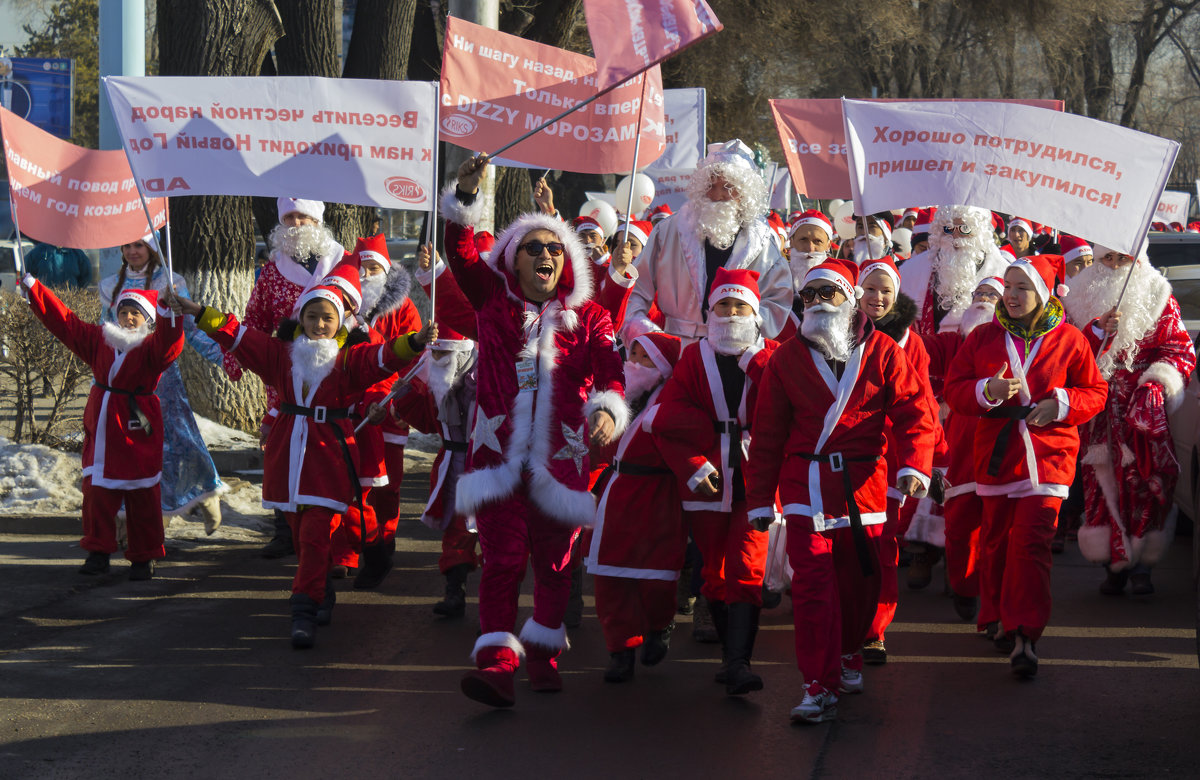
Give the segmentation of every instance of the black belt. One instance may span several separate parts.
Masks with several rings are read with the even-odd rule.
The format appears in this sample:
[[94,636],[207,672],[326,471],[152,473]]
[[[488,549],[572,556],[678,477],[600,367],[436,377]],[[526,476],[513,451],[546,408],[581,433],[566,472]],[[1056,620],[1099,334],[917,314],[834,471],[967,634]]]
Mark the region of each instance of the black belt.
[[153,395],[153,392],[146,392],[116,388],[97,382],[96,386],[107,392],[127,397],[131,416],[137,420],[140,428],[148,435],[152,435],[152,426],[137,402],[137,397],[147,397]]
[[802,453],[798,456],[810,461],[830,464],[832,472],[841,472],[844,491],[847,497],[848,511],[850,526],[861,568],[864,576],[869,577],[875,573],[860,512],[846,463],[869,463],[878,461],[881,456],[845,456],[837,452],[825,454]]
[[449,452],[456,453],[465,453],[469,451],[469,446],[467,442],[463,442],[444,439],[442,443],[443,449]]
[[1004,423],[996,437],[989,460],[986,472],[989,476],[998,476],[999,472],[1013,429],[1018,421],[1025,419],[1032,412],[1034,407],[1016,406],[1000,406],[988,410],[983,416],[987,418],[1004,419]]
[[663,467],[649,466],[618,460],[613,463],[611,467],[619,474],[634,476],[654,476],[672,474],[671,470]]
[[719,420],[714,422],[714,430],[718,435],[723,434],[728,434],[731,438],[728,467],[732,469],[736,468],[740,462],[741,458],[741,436],[743,429],[741,425],[735,420]]
[[289,403],[283,403],[279,406],[282,413],[312,418],[315,422],[322,423],[328,420],[345,419],[350,418],[350,410],[346,408],[330,408],[325,406],[307,407]]
[[[344,430],[339,425],[332,425],[331,429],[339,444],[347,471],[355,491],[355,498],[360,517],[360,553],[364,553],[366,545],[364,505],[362,488]],[[347,408],[330,408],[325,406],[307,407],[289,403],[280,403],[280,409],[282,413],[312,418],[316,423],[324,423],[331,420],[348,419],[351,411]],[[377,523],[377,534],[380,529]]]

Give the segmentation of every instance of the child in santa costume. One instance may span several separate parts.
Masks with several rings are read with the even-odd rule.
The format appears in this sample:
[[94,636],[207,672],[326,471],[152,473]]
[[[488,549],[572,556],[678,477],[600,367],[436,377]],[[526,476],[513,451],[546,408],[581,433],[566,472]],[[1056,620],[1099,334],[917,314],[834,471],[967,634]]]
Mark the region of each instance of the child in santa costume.
[[708,299],[708,329],[706,337],[686,347],[671,377],[643,425],[654,434],[657,447],[679,480],[685,518],[703,559],[703,591],[723,646],[723,665],[717,677],[731,696],[762,689],[762,680],[749,669],[761,609],[768,537],[748,524],[744,468],[755,412],[757,382],[778,343],[762,338],[757,271],[717,268]]
[[[891,443],[896,445],[896,489],[906,497],[922,495],[928,488],[936,428],[925,385],[896,341],[880,332],[855,303],[863,290],[857,286],[858,267],[850,260],[828,259],[808,272],[800,294],[806,305],[799,335],[778,348],[762,377],[747,469],[747,498],[750,522],[765,530],[775,514],[776,491],[786,520],[788,558],[793,569],[792,590],[797,661],[805,683],[804,699],[790,714],[797,722],[819,722],[835,717],[838,692],[855,693],[863,689],[861,648],[879,602],[879,541],[886,518],[889,465],[884,456]],[[884,438],[889,421],[893,435]]]
[[1085,336],[1065,320],[1058,294],[1065,294],[1063,261],[1061,255],[1035,255],[1012,262],[1004,275],[1003,305],[997,307],[995,320],[973,331],[954,357],[946,378],[945,398],[955,412],[980,418],[974,444],[975,479],[983,507],[979,563],[981,616],[999,616],[984,627],[989,636],[1013,639],[1011,663],[1013,673],[1024,678],[1036,674],[1038,659],[1034,648],[1048,621],[1051,605],[1051,543],[1055,532],[1059,507],[1074,478],[1079,440],[1077,427],[1102,410],[1108,392]]
[[[545,214],[523,214],[502,232],[486,261],[478,253],[471,226],[479,219],[482,204],[476,193],[488,159],[481,154],[460,166],[457,182],[443,196],[447,259],[456,280],[478,315],[477,401],[471,432],[466,473],[457,481],[456,508],[461,515],[475,515],[484,560],[479,591],[481,633],[472,654],[478,668],[462,678],[464,695],[494,707],[514,704],[513,680],[523,652],[526,656],[531,687],[536,691],[561,691],[556,658],[568,645],[563,619],[569,598],[571,552],[579,527],[595,519],[595,498],[589,491],[588,445],[604,446],[624,432],[629,413],[624,401],[621,365],[608,313],[591,301],[592,270],[576,234],[563,222]],[[515,637],[519,589],[530,556],[535,576],[534,613]]]
[[195,316],[199,327],[278,392],[281,402],[265,446],[263,505],[286,513],[300,557],[293,583],[291,640],[294,648],[310,648],[315,643],[315,626],[330,623],[335,596],[329,576],[332,531],[357,492],[353,433],[349,405],[365,388],[391,375],[411,361],[437,333],[433,325],[380,344],[345,346],[348,336],[342,290],[319,285],[303,295],[299,302],[300,323],[286,323],[276,338],[239,324],[235,316],[183,300],[184,311]]
[[115,518],[123,503],[125,508],[131,581],[152,579],[155,560],[165,557],[160,487],[164,431],[160,405],[155,390],[162,372],[181,354],[183,343],[183,319],[158,305],[158,291],[127,289],[117,297],[117,322],[98,325],[82,321],[41,283],[27,273],[22,280],[32,311],[49,331],[92,369],[94,380],[83,415],[84,439],[82,457],[83,529],[81,545],[89,553],[79,573],[91,575],[107,573],[111,554],[117,550]]
[[596,607],[612,660],[603,677],[608,682],[623,682],[633,678],[635,649],[642,645],[642,663],[651,667],[666,658],[676,605],[676,582],[684,562],[687,540],[676,479],[656,447],[653,436],[643,427],[680,357],[681,343],[677,337],[657,332],[635,337],[625,364],[626,393],[635,416],[616,446],[610,469],[597,487],[602,490],[587,558],[587,570],[594,575]]

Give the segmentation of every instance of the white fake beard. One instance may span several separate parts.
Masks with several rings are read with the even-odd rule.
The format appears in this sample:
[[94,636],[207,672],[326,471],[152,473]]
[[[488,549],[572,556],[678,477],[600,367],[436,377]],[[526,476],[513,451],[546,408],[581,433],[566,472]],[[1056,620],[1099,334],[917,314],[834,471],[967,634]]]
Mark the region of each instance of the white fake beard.
[[884,236],[857,236],[853,242],[853,260],[860,265],[868,261],[882,258],[887,254]]
[[388,278],[386,273],[370,276],[362,275],[360,281],[362,299],[359,311],[365,316],[370,314],[382,296]]
[[271,231],[268,241],[272,249],[298,261],[302,261],[313,255],[324,256],[335,240],[330,230],[323,225],[302,225],[290,227],[280,224]]
[[747,315],[726,317],[710,316],[707,322],[707,338],[716,353],[726,355],[739,355],[757,342],[760,332],[760,326],[756,316]]
[[963,313],[959,329],[961,336],[966,337],[976,328],[991,321],[995,314],[995,304],[986,302],[978,302],[971,305]]
[[957,238],[952,241],[939,242],[932,267],[937,279],[937,288],[935,292],[938,304],[947,311],[961,311],[969,305],[978,281],[977,277],[985,256],[984,250],[974,238]]
[[662,383],[664,379],[658,368],[647,366],[627,360],[624,364],[625,390],[625,397],[631,402],[636,401]]
[[690,202],[696,213],[697,223],[704,238],[717,249],[728,249],[734,242],[743,225],[740,217],[741,207],[737,199],[717,202],[712,201],[704,194]]
[[336,339],[309,339],[305,334],[299,334],[292,343],[290,350],[293,374],[299,377],[303,388],[310,390],[317,387],[332,372],[338,353],[338,345]]
[[467,351],[452,351],[447,354],[436,358],[430,355],[424,370],[426,382],[439,408],[446,397],[458,384],[469,365],[471,353]]
[[856,309],[855,302],[848,300],[838,307],[824,301],[805,309],[801,325],[801,334],[809,341],[828,359],[843,363],[849,360],[854,346],[851,326]]
[[102,329],[103,339],[107,345],[118,351],[127,352],[140,346],[152,332],[150,322],[146,321],[136,328],[125,328],[113,322],[104,322]]
[[792,251],[789,256],[789,268],[792,278],[794,291],[798,291],[803,288],[808,271],[825,261],[828,257],[828,253],[823,251],[809,252],[802,252]]
[[[1138,262],[1132,273],[1125,296],[1121,301],[1117,333],[1112,338],[1112,347],[1096,361],[1102,376],[1107,380],[1118,367],[1130,371],[1137,353],[1136,344],[1155,327],[1162,312],[1160,304],[1152,294],[1154,270],[1144,263]],[[1071,321],[1081,328],[1087,327],[1090,321],[1105,314],[1117,304],[1128,268],[1112,269],[1099,262],[1095,262],[1071,279],[1070,290],[1063,302]]]

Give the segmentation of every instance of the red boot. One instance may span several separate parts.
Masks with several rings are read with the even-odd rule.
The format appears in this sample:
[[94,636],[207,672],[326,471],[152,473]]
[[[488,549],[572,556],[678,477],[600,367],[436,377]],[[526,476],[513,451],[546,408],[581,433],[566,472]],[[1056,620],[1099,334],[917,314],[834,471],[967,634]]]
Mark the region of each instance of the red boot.
[[475,658],[478,669],[466,672],[461,681],[461,690],[469,698],[492,707],[512,707],[515,703],[514,679],[520,660],[518,654],[508,645],[494,646],[476,647]]
[[556,659],[560,652],[559,650],[546,648],[535,645],[529,645],[526,650],[526,663],[531,691],[540,692],[560,692],[563,687],[562,680],[557,668]]

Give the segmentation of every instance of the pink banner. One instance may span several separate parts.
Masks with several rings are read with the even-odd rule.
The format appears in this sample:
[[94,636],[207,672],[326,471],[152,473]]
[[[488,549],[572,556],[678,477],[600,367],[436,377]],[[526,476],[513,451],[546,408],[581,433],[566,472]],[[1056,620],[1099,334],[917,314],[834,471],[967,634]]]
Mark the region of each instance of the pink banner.
[[[441,85],[440,139],[461,147],[486,154],[501,147],[596,94],[595,62],[591,58],[513,36],[450,17],[447,22]],[[643,103],[639,159],[649,162],[660,156],[665,148],[664,104],[660,72],[657,67],[582,107],[504,152],[504,158],[528,165],[580,173],[628,173],[632,167],[639,113]]]
[[[22,234],[52,245],[85,249],[113,247],[142,238],[149,230],[130,167],[123,151],[98,151],[76,146],[47,133],[5,109],[0,108],[0,120],[11,199]],[[148,201],[157,228],[165,222],[165,199],[159,198]]]
[[597,64],[597,88],[603,90],[659,63],[681,50],[722,30],[723,26],[705,0],[583,0],[587,25]]
[[[810,199],[847,198],[850,194],[850,179],[841,103],[840,99],[775,99],[770,101],[779,137],[796,192]],[[1059,111],[1063,111],[1063,102],[1058,100],[998,100],[985,102],[1011,102]],[[874,102],[899,102],[894,99],[882,99]],[[944,102],[936,100],[920,102]],[[950,101],[955,102],[978,102],[974,101]]]

